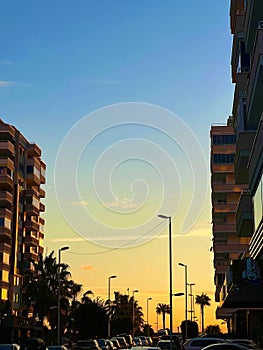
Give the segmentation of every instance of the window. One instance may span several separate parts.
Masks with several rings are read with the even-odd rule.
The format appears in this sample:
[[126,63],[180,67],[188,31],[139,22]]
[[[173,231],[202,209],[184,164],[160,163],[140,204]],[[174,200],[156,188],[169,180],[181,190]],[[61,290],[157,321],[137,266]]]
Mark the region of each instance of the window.
[[230,134],[232,135],[213,135],[213,144],[236,144],[236,135]]
[[8,290],[4,288],[2,288],[1,291],[1,299],[4,300],[8,300]]
[[235,154],[214,154],[213,158],[214,162],[214,164],[232,164],[234,161]]
[[28,165],[27,168],[27,174],[33,174],[33,166],[32,165]]

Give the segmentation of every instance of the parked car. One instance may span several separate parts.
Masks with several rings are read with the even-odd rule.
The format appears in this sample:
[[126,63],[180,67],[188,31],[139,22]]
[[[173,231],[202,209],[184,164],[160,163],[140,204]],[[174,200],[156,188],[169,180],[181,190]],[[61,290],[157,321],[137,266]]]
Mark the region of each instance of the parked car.
[[[173,334],[172,335],[172,339],[174,343],[176,348],[179,350],[181,350],[181,343],[177,335]],[[170,342],[170,335],[163,335],[162,337],[161,335],[161,340],[169,340]]]
[[106,339],[106,341],[105,339],[106,343],[108,346],[110,350],[117,350],[118,349],[110,339]]
[[[157,347],[161,349],[162,350],[170,350],[171,348],[171,341],[169,340],[165,340],[167,339],[163,340],[162,339],[157,343]],[[172,350],[178,350],[178,349],[175,343],[173,341],[172,343]]]
[[64,345],[56,345],[52,346],[48,346],[48,350],[68,350],[68,348]]
[[0,344],[0,350],[20,350],[20,346],[18,344],[14,343],[10,344]]
[[27,338],[24,343],[20,348],[23,350],[47,350],[46,344],[45,343],[43,339],[39,338]]
[[249,339],[228,339],[229,342],[237,344],[243,345],[251,349],[257,349],[257,345],[253,340]]
[[110,339],[110,340],[114,345],[117,349],[121,349],[121,346],[118,340],[119,339]]
[[74,347],[75,350],[102,350],[99,345],[97,341],[98,340],[94,340],[90,339],[92,340],[78,340],[75,346]]
[[112,338],[113,340],[117,339],[122,350],[123,349],[128,349],[129,347],[124,337],[120,336],[117,336]]
[[226,343],[226,340],[219,338],[214,338],[200,337],[196,337],[198,338],[193,338],[186,341],[183,345],[183,350],[200,350],[209,345],[219,343]]
[[134,340],[135,346],[142,346],[142,340],[138,337],[134,337],[133,342]]
[[248,350],[248,348],[246,346],[235,343],[229,342],[224,342],[226,343],[222,343],[212,344],[207,346],[202,349],[204,350]]
[[111,349],[109,347],[109,345],[107,345],[106,340],[102,338],[98,338],[100,339],[96,339],[98,343],[100,348],[103,350],[107,350]]

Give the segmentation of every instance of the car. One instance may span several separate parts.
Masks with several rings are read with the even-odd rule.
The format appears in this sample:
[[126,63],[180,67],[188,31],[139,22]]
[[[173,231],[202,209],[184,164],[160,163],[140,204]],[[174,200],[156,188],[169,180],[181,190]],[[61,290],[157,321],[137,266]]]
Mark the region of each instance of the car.
[[129,347],[124,337],[120,336],[115,336],[117,337],[113,337],[112,340],[113,340],[117,339],[119,343],[121,349],[128,349]]
[[110,350],[117,350],[117,348],[114,344],[110,339],[106,339],[105,341]]
[[121,346],[118,340],[116,339],[110,339],[110,340],[117,349],[121,349]]
[[24,343],[21,347],[24,350],[47,350],[46,344],[45,343],[43,339],[39,338],[27,338]]
[[90,339],[91,340],[78,340],[75,346],[74,347],[75,350],[102,350],[99,345],[97,341],[98,340],[94,340]]
[[222,343],[212,344],[207,346],[202,349],[203,350],[248,350],[248,348],[246,346],[235,343],[229,342],[224,342],[226,343]]
[[[180,350],[181,348],[181,343],[177,335],[173,334],[172,335],[172,339],[177,349]],[[170,335],[163,335],[162,337],[161,335],[161,340],[169,340],[170,342]]]
[[108,344],[106,343],[105,339],[101,338],[97,339],[96,339],[99,345],[99,347],[103,350],[109,350],[110,348]]
[[237,344],[243,345],[251,349],[257,349],[257,345],[253,340],[249,339],[228,339],[229,342]]
[[56,345],[52,346],[48,346],[48,348],[47,346],[48,350],[68,350],[68,348],[64,345]]
[[133,340],[135,344],[135,346],[142,346],[142,340],[138,337],[134,337]]
[[10,344],[0,344],[0,350],[20,350],[20,346],[18,344],[14,343]]
[[[171,342],[170,340],[162,339],[157,343],[157,347],[161,349],[162,350],[170,350],[171,348]],[[172,342],[172,350],[179,350],[174,342]]]
[[198,337],[197,338],[193,338],[188,340],[185,342],[184,341],[183,347],[182,345],[183,350],[200,350],[209,345],[219,343],[226,343],[226,340],[219,338],[218,338]]

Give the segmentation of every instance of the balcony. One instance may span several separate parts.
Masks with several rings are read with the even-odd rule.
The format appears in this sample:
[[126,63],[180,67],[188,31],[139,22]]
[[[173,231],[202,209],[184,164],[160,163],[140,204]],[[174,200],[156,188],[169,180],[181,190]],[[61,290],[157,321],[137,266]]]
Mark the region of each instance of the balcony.
[[9,191],[0,190],[0,203],[2,207],[6,207],[11,208],[13,204],[13,197],[12,193],[8,192]]
[[237,202],[233,202],[219,201],[214,201],[213,204],[213,212],[216,213],[227,213],[236,212],[237,208]]
[[3,243],[1,241],[0,246],[0,252],[4,252],[10,254],[11,254],[11,246],[9,244]]
[[11,244],[12,234],[11,228],[10,230],[9,228],[0,226],[0,245],[4,244],[9,245]]
[[46,193],[45,192],[42,188],[39,188],[39,194],[40,198],[45,198]]
[[0,208],[0,217],[5,217],[11,220],[12,218],[12,211],[7,208]]
[[35,216],[39,215],[39,208],[32,204],[26,204],[25,208],[26,214],[31,216],[32,215],[37,215]]
[[249,186],[245,185],[227,184],[224,182],[216,182],[212,184],[212,189],[214,193],[240,193]]
[[232,110],[232,114],[234,118],[234,124],[236,124],[237,115],[238,111],[238,107],[240,102],[240,99],[245,97],[245,92],[247,84],[248,74],[248,72],[246,71],[241,71],[237,73],[236,83],[234,93],[233,103]]
[[253,131],[243,131],[245,132],[240,132],[238,135],[237,144],[237,148],[235,158],[235,179],[237,184],[247,184],[248,182],[248,162],[250,154],[256,133]]
[[[257,30],[255,45],[253,53],[252,63],[250,76],[247,88],[247,125],[248,129],[252,130],[256,130],[261,116],[262,110],[262,101],[263,79],[263,27]],[[263,1],[262,4],[263,7]]]
[[251,195],[249,191],[244,191],[241,195],[237,210],[236,220],[237,228],[237,236],[240,237],[251,237],[253,233],[254,222],[253,221],[253,210],[252,199]]
[[223,154],[235,153],[236,149],[236,144],[214,144],[211,146],[211,150],[212,154],[218,154],[216,153]]
[[236,231],[236,225],[232,223],[213,223],[213,232],[218,233],[235,233]]
[[[7,157],[5,158],[1,158],[0,161],[0,166],[3,167],[7,167],[9,169],[13,171],[14,169],[14,164],[13,160]],[[0,143],[1,145],[1,141]]]
[[251,152],[248,164],[248,170],[249,186],[251,190],[252,194],[253,193],[256,185],[257,185],[256,181],[260,176],[260,172],[262,171],[263,157],[263,151],[262,147],[263,141],[263,117],[261,117],[256,134]]
[[39,230],[39,226],[38,223],[35,222],[31,220],[26,220],[25,223],[25,228],[29,231],[37,231]]
[[41,155],[41,150],[38,146],[37,144],[31,143],[33,144],[28,144],[27,147],[27,153],[29,157],[40,157]]
[[15,151],[13,143],[12,143],[9,141],[0,141],[0,156],[3,157],[13,157]]
[[45,205],[44,204],[40,202],[40,207],[39,208],[40,212],[45,212]]
[[25,237],[24,238],[24,243],[31,246],[38,246],[39,244],[39,240],[35,237],[31,236],[27,236]]
[[262,0],[246,0],[245,20],[244,27],[245,37],[245,41],[246,47],[248,52],[252,52],[253,47],[254,43],[254,38],[255,38],[258,25],[258,22],[262,20],[263,7],[263,3]]
[[228,243],[224,244],[220,244],[218,243],[214,245],[214,252],[217,253],[230,253],[234,252],[237,253],[241,253],[248,250],[249,246],[248,244],[239,244],[241,243],[231,244]]
[[234,173],[234,164],[212,164],[211,167],[212,173]]
[[13,141],[15,136],[15,129],[10,125],[0,122],[0,139],[3,140],[9,140]]
[[237,27],[236,20],[237,14],[242,15],[243,15],[244,11],[244,1],[242,0],[231,0],[230,12],[231,20],[230,27],[231,25],[231,33],[234,34],[237,30],[236,25]]

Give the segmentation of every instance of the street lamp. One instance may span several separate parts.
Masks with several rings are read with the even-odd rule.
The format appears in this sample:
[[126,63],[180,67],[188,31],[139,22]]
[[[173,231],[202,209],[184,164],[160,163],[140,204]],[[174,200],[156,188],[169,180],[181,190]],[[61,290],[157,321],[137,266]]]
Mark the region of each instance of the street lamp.
[[189,296],[191,297],[190,301],[191,299],[191,305],[190,303],[191,307],[190,309],[191,317],[191,321],[193,321],[193,317],[195,316],[194,309],[194,295],[192,293],[192,287],[196,284],[194,283],[189,283],[188,285],[190,288],[190,292]]
[[149,300],[152,300],[152,297],[148,297],[150,298],[147,298],[147,335],[149,338],[149,322],[148,319],[149,321],[148,316],[148,304]]
[[187,340],[187,325],[188,313],[188,309],[187,300],[188,302],[187,287],[188,283],[187,282],[187,265],[182,263],[178,263],[178,265],[183,266],[185,269],[185,337]]
[[110,292],[110,283],[111,279],[117,278],[117,276],[116,275],[112,275],[108,277],[108,297],[109,309],[108,326],[108,339],[110,339],[111,327],[110,329],[111,325],[111,301],[110,297],[111,299]]
[[61,252],[69,249],[68,245],[63,247],[61,247],[58,251],[58,302],[57,313],[58,311],[57,320],[57,342],[59,346],[61,342],[61,318],[60,320],[61,314],[61,299],[60,301],[61,296],[61,292],[60,288],[61,282],[61,274],[60,270],[61,260]]
[[136,289],[137,290],[133,290],[132,293],[133,298],[132,305],[132,335],[134,339],[134,294],[140,291]]
[[170,350],[172,350],[173,346],[173,342],[172,344],[173,339],[172,335],[173,329],[173,319],[172,300],[172,276],[172,233],[171,220],[171,216],[162,215],[158,215],[158,217],[164,219],[168,219],[169,223],[169,289],[170,315]]

